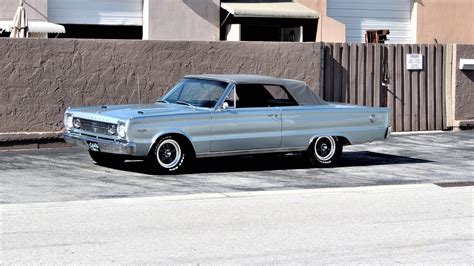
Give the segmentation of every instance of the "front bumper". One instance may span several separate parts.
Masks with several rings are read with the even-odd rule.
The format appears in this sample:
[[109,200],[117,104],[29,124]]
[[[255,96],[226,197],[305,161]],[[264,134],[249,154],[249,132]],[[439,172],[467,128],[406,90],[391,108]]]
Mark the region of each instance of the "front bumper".
[[136,154],[136,145],[137,144],[123,141],[110,140],[92,137],[72,133],[68,132],[64,132],[64,139],[66,143],[76,145],[80,147],[84,148],[88,150],[89,148],[89,143],[97,143],[101,152],[117,154],[133,155]]

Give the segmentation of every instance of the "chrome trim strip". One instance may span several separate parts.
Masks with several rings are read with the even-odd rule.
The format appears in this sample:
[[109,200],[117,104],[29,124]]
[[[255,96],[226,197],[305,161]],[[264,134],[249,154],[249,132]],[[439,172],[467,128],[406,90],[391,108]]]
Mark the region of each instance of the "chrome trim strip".
[[247,150],[228,151],[220,152],[216,152],[206,153],[196,154],[196,158],[216,157],[223,156],[228,156],[249,155],[257,154],[274,153],[279,153],[283,152],[287,153],[294,152],[299,152],[306,151],[308,147],[299,147],[297,148],[275,148],[269,149]]
[[98,144],[101,152],[117,154],[121,154],[132,155],[136,154],[136,144],[134,143],[125,142],[113,140],[108,140],[97,138],[89,137],[77,134],[75,134],[68,132],[64,132],[64,140],[69,144],[76,145],[87,150],[89,149],[88,142],[94,142]]
[[235,87],[236,86],[233,82],[229,82],[226,88],[220,98],[216,103],[216,104],[213,109],[216,111],[221,107],[226,98],[229,94]]

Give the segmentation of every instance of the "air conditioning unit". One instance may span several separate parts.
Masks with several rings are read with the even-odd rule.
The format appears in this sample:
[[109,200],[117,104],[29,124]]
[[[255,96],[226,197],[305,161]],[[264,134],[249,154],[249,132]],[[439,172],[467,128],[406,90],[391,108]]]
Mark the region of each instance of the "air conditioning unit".
[[301,26],[299,27],[281,28],[281,41],[286,42],[302,42],[303,40],[303,27]]

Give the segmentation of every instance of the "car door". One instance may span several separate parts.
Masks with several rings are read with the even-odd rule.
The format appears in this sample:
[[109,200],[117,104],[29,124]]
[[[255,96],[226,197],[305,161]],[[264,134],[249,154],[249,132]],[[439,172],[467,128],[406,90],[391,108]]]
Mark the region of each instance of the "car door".
[[231,91],[227,97],[226,102],[230,108],[219,108],[212,114],[211,131],[211,152],[227,152],[247,150],[270,149],[279,148],[281,143],[281,109],[277,106],[269,106],[267,96],[262,85],[257,85],[248,84],[244,85],[238,85]]

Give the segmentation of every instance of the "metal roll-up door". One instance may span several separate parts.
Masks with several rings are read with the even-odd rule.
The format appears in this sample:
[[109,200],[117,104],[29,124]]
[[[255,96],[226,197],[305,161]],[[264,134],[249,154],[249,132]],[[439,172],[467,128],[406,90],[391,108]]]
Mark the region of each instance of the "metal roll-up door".
[[127,25],[140,26],[142,25],[143,7],[143,0],[48,0],[48,21],[63,24],[78,24],[101,25]]
[[387,43],[411,43],[411,22],[412,0],[360,0],[356,1],[348,0],[328,0],[327,9],[328,16],[332,17],[346,25],[346,36],[347,42],[354,42],[356,43],[365,42],[365,33],[367,30],[380,29],[386,29],[390,30]]

